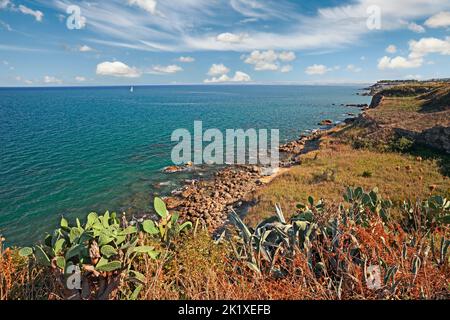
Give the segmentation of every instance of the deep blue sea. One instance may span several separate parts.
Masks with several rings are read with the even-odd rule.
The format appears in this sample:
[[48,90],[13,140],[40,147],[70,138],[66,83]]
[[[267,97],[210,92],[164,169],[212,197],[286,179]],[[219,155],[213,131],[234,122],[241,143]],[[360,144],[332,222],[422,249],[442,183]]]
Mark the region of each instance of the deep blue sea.
[[138,86],[131,94],[129,87],[63,88],[0,88],[0,233],[6,237],[8,244],[23,245],[32,243],[42,238],[44,233],[55,227],[62,215],[69,218],[84,217],[90,212],[118,211],[135,212],[148,210],[153,193],[164,194],[175,188],[183,176],[162,174],[161,169],[171,164],[171,150],[174,144],[170,140],[172,131],[179,128],[186,128],[192,131],[194,120],[202,120],[204,128],[235,129],[279,129],[281,142],[298,137],[303,131],[318,128],[317,123],[325,118],[340,121],[348,117],[347,113],[357,113],[358,110],[340,105],[350,103],[368,103],[370,98],[356,95],[360,88],[348,86]]

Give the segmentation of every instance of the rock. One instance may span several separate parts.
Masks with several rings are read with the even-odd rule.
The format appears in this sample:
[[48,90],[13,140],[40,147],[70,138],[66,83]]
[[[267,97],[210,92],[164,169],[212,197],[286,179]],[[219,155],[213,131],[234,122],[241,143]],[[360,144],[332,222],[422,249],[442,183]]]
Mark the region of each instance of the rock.
[[333,123],[333,121],[328,119],[327,120],[323,120],[318,124],[321,125],[326,126],[334,124]]
[[267,167],[269,168],[264,168],[261,173],[262,176],[271,176],[279,172],[279,168],[277,167],[278,168]]
[[177,198],[172,197],[168,197],[164,199],[166,206],[169,210],[175,209],[181,205],[182,203],[181,201],[176,199]]
[[184,170],[184,168],[177,166],[170,166],[165,168],[164,168],[163,172],[166,173],[174,173],[179,172]]

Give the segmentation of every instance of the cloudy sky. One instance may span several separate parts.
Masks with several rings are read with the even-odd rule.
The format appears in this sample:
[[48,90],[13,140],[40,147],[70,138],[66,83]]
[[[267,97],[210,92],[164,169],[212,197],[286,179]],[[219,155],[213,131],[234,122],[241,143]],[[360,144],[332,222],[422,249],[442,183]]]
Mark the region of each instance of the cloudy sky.
[[34,86],[205,83],[295,83],[304,84],[323,83],[367,83],[381,79],[393,79],[450,77],[450,0],[235,0],[110,0],[106,1],[46,0],[0,0],[0,86]]

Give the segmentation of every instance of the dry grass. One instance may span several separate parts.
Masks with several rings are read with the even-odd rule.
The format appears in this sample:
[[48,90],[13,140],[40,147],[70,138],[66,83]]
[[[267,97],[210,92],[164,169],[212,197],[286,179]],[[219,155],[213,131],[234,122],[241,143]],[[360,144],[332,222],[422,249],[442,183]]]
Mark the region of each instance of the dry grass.
[[[322,144],[321,150],[303,156],[303,163],[277,178],[268,185],[257,191],[255,196],[259,203],[249,211],[247,221],[255,222],[271,214],[276,203],[280,203],[286,212],[294,212],[297,203],[306,203],[309,194],[317,199],[321,197],[330,202],[340,201],[347,186],[360,186],[367,189],[378,187],[382,196],[390,199],[394,202],[406,199],[427,198],[431,193],[430,188],[434,188],[433,193],[450,196],[450,180],[440,172],[439,164],[434,160],[417,160],[417,157],[395,153],[383,153],[366,150],[356,150],[347,145],[339,143],[333,140],[326,139]],[[317,179],[331,169],[336,173],[334,179]],[[371,173],[370,177],[363,173]]]
[[51,292],[54,292],[54,286],[49,273],[43,268],[37,266],[27,258],[19,257],[18,250],[8,248],[4,249],[0,238],[0,300],[39,300],[48,299]]

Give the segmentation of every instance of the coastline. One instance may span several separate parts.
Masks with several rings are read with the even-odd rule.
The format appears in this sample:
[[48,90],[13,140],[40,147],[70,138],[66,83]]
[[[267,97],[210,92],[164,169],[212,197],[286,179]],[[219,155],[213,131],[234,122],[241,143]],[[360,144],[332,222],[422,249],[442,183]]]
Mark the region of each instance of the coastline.
[[[288,142],[280,146],[279,151],[282,156],[278,168],[273,171],[263,167],[254,165],[231,165],[220,169],[210,178],[203,179],[199,181],[193,180],[172,191],[172,195],[163,197],[168,209],[179,212],[182,218],[194,222],[198,221],[206,225],[209,231],[213,232],[220,229],[227,223],[229,215],[232,211],[238,212],[243,216],[255,204],[255,193],[278,177],[301,165],[300,157],[319,148],[319,139],[339,129],[343,128],[363,114],[365,105],[356,105],[350,104],[346,106],[363,110],[360,114],[338,123],[330,123],[325,119],[321,125],[325,128],[314,129],[309,135],[301,134],[299,138]],[[173,167],[165,168],[167,174],[175,174],[182,171],[183,167]],[[191,168],[193,164],[189,163],[183,168]]]

